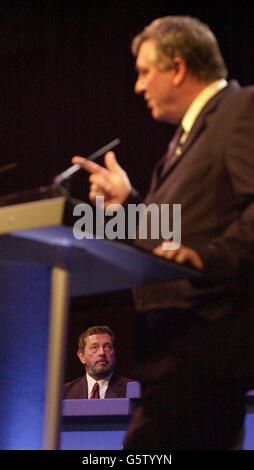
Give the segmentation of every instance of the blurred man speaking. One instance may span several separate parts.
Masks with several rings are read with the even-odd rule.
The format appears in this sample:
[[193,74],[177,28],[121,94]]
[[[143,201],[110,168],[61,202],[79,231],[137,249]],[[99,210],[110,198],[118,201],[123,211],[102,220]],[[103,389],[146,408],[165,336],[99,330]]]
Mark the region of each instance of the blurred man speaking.
[[[253,307],[254,303],[253,275],[254,241],[254,87],[242,87],[234,80],[227,82],[227,70],[216,39],[208,26],[193,17],[169,16],[152,21],[133,41],[132,50],[136,58],[137,79],[134,92],[142,94],[153,119],[177,126],[176,133],[165,154],[156,164],[148,193],[144,200],[145,204],[181,204],[182,219],[181,230],[181,245],[175,249],[166,249],[162,239],[135,240],[136,244],[176,263],[189,265],[202,272],[201,280],[191,281],[187,280],[173,281],[134,289],[139,332],[137,367],[136,376],[142,383],[142,399],[131,424],[125,442],[125,449],[237,449],[243,427],[245,412],[245,392],[254,385],[253,337],[254,331]],[[120,204],[137,201],[139,196],[134,190],[126,173],[116,160],[114,153],[110,152],[105,155],[105,168],[81,158],[75,158],[72,163],[80,163],[90,174],[90,200],[95,201],[96,196],[105,196],[105,207],[112,202]]]

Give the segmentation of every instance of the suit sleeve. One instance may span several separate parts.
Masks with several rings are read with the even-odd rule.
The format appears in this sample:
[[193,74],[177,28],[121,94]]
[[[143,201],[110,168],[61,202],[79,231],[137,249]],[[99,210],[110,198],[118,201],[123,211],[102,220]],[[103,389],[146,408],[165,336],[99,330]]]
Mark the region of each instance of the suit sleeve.
[[254,87],[245,90],[245,93],[241,94],[241,102],[235,102],[233,106],[238,106],[240,110],[226,138],[224,157],[224,164],[228,177],[228,181],[232,188],[234,196],[234,201],[232,201],[236,215],[235,219],[224,231],[221,236],[210,241],[207,247],[204,247],[198,251],[204,263],[204,274],[210,278],[221,279],[234,278],[253,269],[254,255]]

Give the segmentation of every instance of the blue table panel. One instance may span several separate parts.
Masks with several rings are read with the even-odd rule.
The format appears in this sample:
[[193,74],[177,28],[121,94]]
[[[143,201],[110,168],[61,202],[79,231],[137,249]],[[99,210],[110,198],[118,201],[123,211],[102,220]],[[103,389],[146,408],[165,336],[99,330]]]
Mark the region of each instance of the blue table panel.
[[25,449],[29,450],[42,448],[42,438],[44,405],[46,385],[46,368],[48,341],[48,328],[50,289],[50,268],[27,263],[9,262],[0,261],[0,303],[1,307],[0,316],[1,325],[0,332],[0,361],[1,365],[0,376],[0,446],[1,450]]

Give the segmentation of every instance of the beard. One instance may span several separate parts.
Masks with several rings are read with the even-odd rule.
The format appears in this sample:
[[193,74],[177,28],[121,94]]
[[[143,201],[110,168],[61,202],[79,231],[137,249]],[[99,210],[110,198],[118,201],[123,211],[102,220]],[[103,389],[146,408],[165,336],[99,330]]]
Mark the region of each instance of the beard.
[[114,364],[105,359],[105,360],[96,362],[95,365],[90,368],[89,367],[88,373],[97,380],[101,379],[108,375],[109,373],[113,371]]

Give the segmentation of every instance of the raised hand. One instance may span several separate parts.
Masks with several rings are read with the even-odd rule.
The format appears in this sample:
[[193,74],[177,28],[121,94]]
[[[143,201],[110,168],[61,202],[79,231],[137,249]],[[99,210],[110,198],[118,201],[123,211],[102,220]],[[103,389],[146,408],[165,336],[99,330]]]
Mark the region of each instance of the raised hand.
[[90,161],[82,157],[76,156],[72,158],[72,163],[81,165],[83,169],[90,173],[89,181],[90,185],[89,199],[95,204],[96,200],[96,196],[104,196],[104,207],[106,208],[110,204],[123,204],[127,198],[131,191],[131,184],[126,173],[116,160],[115,153],[110,151],[105,154],[105,168],[92,161]]

